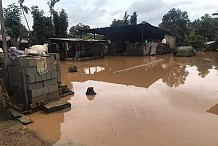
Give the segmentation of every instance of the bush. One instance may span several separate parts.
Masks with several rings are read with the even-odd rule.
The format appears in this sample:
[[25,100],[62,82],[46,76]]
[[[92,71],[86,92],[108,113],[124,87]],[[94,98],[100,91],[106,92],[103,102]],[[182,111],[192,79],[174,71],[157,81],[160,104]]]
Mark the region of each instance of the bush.
[[78,70],[79,69],[75,66],[70,66],[69,68],[68,66],[68,71],[71,72],[77,72]]

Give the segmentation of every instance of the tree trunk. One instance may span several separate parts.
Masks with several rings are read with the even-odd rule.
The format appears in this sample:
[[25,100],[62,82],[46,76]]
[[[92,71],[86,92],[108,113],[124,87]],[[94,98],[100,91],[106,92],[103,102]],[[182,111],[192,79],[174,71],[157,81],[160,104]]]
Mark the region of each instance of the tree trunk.
[[26,17],[23,9],[21,7],[23,15],[25,19],[29,32],[30,35],[31,31]]
[[7,45],[6,36],[5,27],[3,14],[2,1],[3,0],[0,0],[0,19],[1,25],[2,37],[3,47],[4,53],[4,57],[5,61],[4,59],[5,63],[4,61],[5,65],[4,63],[5,68],[5,72],[6,71],[8,63],[8,54]]

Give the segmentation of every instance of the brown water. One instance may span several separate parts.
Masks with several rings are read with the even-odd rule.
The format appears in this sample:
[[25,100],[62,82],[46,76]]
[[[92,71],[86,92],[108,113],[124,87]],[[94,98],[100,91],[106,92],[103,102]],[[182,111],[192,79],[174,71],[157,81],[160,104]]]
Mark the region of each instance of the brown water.
[[[74,89],[75,95],[71,97],[64,98],[72,104],[71,110],[69,109],[50,114],[36,113],[29,116],[35,122],[27,127],[33,131],[41,138],[52,143],[56,146],[68,145],[83,146],[190,146],[194,145],[201,146],[218,146],[218,104],[218,53],[199,53],[196,57],[186,58],[173,58],[172,55],[168,55],[149,57],[107,57],[103,59],[81,62],[66,61],[61,63],[62,73],[62,81]],[[85,96],[86,89],[91,85],[97,94],[96,96]],[[67,68],[72,65],[79,66],[79,72],[75,73],[68,73]]]

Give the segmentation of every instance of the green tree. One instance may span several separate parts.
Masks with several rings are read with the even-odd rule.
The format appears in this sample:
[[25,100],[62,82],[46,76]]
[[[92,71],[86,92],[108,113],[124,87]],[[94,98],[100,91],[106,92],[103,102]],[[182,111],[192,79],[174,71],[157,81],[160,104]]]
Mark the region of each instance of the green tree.
[[123,18],[123,25],[125,26],[129,25],[129,16],[131,16],[127,14],[127,12],[126,10]]
[[123,26],[123,20],[115,19],[111,22],[113,23],[109,26],[113,27],[116,27]]
[[21,11],[20,7],[16,5],[13,2],[13,4],[6,6],[8,7],[4,9],[5,22],[6,30],[7,34],[10,36],[10,40],[12,45],[18,47],[20,44],[21,40],[25,37],[27,37],[26,33],[27,31],[24,25],[21,24]]
[[130,24],[133,25],[137,25],[137,15],[136,11],[134,12],[133,13],[130,18]]
[[215,40],[217,29],[217,27],[215,21],[210,15],[206,14],[205,15],[201,17],[201,19],[197,22],[199,23],[196,23],[195,29],[196,33],[204,37],[204,39],[211,40]]
[[201,35],[197,35],[194,33],[193,33],[189,34],[189,35],[185,37],[184,41],[184,45],[190,46],[189,45],[198,50],[199,49],[203,49],[204,47],[204,42],[205,42],[203,37]]
[[68,20],[68,16],[65,10],[63,9],[61,9],[61,11],[59,13],[56,11],[53,12],[53,17],[55,32],[55,36],[58,37],[67,37]]
[[189,31],[188,27],[190,20],[189,20],[187,12],[183,11],[182,11],[178,9],[172,8],[168,13],[163,16],[161,24],[159,24],[159,27],[168,31],[176,35],[177,39],[176,41],[177,45],[179,45],[183,44],[184,39],[186,35],[187,35]]
[[69,31],[69,37],[78,38],[93,38],[93,36],[92,35],[88,33],[84,33],[78,30],[85,30],[90,29],[90,26],[86,25],[84,25],[81,23],[80,23],[76,25],[71,27]]
[[32,12],[33,22],[33,32],[32,41],[36,44],[43,44],[49,37],[53,37],[54,31],[54,27],[53,25],[50,17],[45,17],[44,14],[43,10],[39,10],[38,6],[34,6],[30,9],[32,9],[31,14]]

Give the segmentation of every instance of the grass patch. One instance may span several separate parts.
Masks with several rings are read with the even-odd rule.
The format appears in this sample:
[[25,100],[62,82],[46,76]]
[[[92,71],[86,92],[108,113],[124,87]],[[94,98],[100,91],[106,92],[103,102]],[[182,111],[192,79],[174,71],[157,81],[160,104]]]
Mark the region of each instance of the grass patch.
[[77,72],[78,70],[77,66],[70,66],[69,68],[68,66],[68,71],[71,72]]

